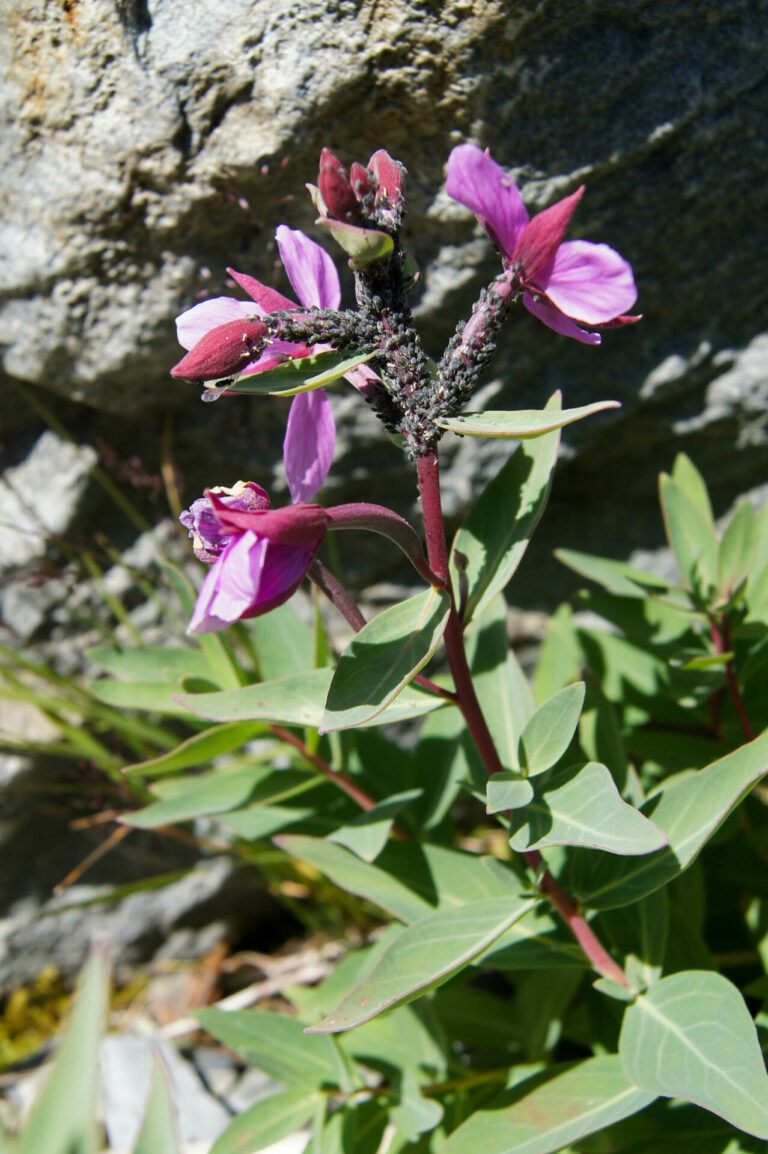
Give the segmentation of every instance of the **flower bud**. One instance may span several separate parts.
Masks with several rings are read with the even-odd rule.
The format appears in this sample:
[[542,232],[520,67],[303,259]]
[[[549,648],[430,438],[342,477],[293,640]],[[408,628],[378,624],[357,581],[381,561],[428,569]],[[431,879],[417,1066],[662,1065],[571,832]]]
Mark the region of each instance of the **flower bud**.
[[173,377],[202,382],[219,379],[237,374],[247,363],[255,359],[267,344],[268,328],[263,322],[255,318],[227,322],[212,329],[204,335],[171,371]]
[[381,149],[374,153],[369,162],[369,168],[373,174],[377,187],[375,202],[377,208],[389,208],[396,212],[401,212],[405,204],[405,167],[391,157],[386,150]]
[[350,166],[350,179],[351,185],[357,200],[361,202],[370,194],[374,192],[375,186],[370,173],[363,165],[356,161]]
[[360,216],[358,201],[353,190],[347,170],[331,150],[327,148],[322,148],[318,178],[318,187],[330,217],[340,221],[357,222]]

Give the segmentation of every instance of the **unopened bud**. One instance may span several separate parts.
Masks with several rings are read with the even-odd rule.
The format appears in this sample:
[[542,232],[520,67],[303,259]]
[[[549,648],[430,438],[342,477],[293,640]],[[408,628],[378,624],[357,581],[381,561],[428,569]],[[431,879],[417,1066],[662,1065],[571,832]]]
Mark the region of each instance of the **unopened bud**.
[[354,162],[350,168],[350,179],[351,185],[357,200],[361,202],[370,194],[374,192],[375,186],[368,169],[358,162]]
[[229,321],[212,329],[201,338],[178,364],[171,369],[171,376],[202,382],[235,375],[259,355],[267,343],[268,327],[261,321],[255,318]]
[[360,216],[358,201],[353,190],[347,170],[331,150],[327,148],[322,148],[318,178],[318,187],[330,217],[340,221],[357,222]]
[[377,186],[375,201],[376,207],[389,208],[399,211],[405,204],[405,167],[391,157],[386,150],[381,149],[374,153],[369,162],[369,167],[374,176]]

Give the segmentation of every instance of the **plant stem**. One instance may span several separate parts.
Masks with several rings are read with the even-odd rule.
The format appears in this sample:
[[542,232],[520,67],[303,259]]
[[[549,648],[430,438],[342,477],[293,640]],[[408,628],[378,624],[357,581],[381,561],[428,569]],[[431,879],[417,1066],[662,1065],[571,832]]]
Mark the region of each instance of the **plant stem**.
[[[455,683],[459,706],[489,776],[504,769],[475,692],[464,645],[462,624],[453,603],[444,638],[446,652]],[[435,449],[418,457],[417,467],[429,563],[436,575],[444,580],[453,602],[447,548],[440,496],[438,455]],[[539,889],[559,912],[595,970],[628,988],[628,980],[619,966],[609,955],[580,911],[577,903],[561,887],[546,867],[540,875]],[[545,863],[538,851],[528,851],[524,855],[529,866],[536,874]]]
[[326,778],[341,789],[365,811],[370,811],[376,806],[376,801],[354,782],[344,774],[334,769],[323,759],[309,750],[305,743],[296,735],[279,725],[270,725],[271,732],[282,741],[292,746],[316,769]]
[[[725,665],[726,684],[734,706],[736,714],[742,729],[748,741],[753,741],[756,735],[748,717],[737,681],[732,662],[729,658]],[[728,653],[731,645],[730,630],[730,625],[727,613],[723,613],[719,620],[714,616],[710,618],[711,635],[715,650],[719,654]]]

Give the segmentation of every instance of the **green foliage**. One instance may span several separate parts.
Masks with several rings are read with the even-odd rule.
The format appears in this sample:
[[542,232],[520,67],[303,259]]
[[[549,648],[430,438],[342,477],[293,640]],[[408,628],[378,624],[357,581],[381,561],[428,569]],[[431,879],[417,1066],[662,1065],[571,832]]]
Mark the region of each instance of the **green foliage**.
[[[677,585],[613,559],[563,551],[560,559],[595,587],[555,613],[531,684],[508,644],[503,591],[513,577],[547,499],[561,426],[599,409],[560,410],[558,396],[542,414],[474,415],[445,422],[457,431],[526,438],[487,487],[452,544],[451,571],[456,598],[438,582],[371,619],[339,655],[333,652],[319,618],[309,627],[288,604],[225,635],[210,634],[174,649],[99,645],[90,658],[106,673],[83,692],[46,680],[45,695],[83,705],[86,732],[118,716],[129,761],[124,775],[108,747],[102,763],[134,791],[134,807],[121,821],[146,830],[206,818],[235,852],[255,860],[267,839],[274,869],[300,875],[333,898],[318,915],[338,927],[339,906],[360,920],[359,941],[317,987],[284,990],[292,1013],[200,1009],[200,1027],[286,1087],[243,1112],[217,1140],[212,1154],[255,1152],[308,1125],[311,1151],[377,1154],[386,1131],[391,1154],[555,1154],[752,1151],[768,1137],[768,1081],[759,1042],[768,1022],[768,888],[763,877],[768,831],[763,780],[768,770],[768,517],[743,501],[719,530],[703,480],[682,455],[661,482],[662,513],[681,577]],[[93,1065],[70,1061],[52,1082],[17,1150],[95,1154]],[[174,1124],[159,1070],[136,1153],[176,1154]],[[96,960],[72,1026],[75,1048],[90,1053],[100,1028],[105,978]],[[51,1128],[70,1095],[84,1105],[70,1111],[67,1148]],[[167,579],[188,610],[193,593],[179,572],[166,567]],[[451,661],[451,678],[444,671],[441,642]]]

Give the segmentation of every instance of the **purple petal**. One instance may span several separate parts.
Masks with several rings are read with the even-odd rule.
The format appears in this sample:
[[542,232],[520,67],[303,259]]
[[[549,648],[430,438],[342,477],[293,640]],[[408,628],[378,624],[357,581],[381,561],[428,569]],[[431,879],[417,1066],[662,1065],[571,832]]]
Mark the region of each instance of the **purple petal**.
[[512,179],[492,158],[475,144],[465,144],[452,149],[447,166],[446,189],[451,197],[470,208],[491,231],[501,248],[508,257],[512,256],[518,240],[528,222],[529,217],[518,188]]
[[251,609],[258,599],[261,577],[268,542],[259,540],[252,532],[245,532],[232,540],[210,569],[202,585],[187,632],[196,633],[216,631],[238,620]]
[[543,299],[536,301],[528,291],[523,294],[523,303],[530,312],[550,328],[559,333],[577,340],[584,344],[596,345],[600,344],[602,339],[599,333],[595,333],[581,328],[566,316]]
[[219,297],[203,301],[176,317],[177,338],[182,347],[191,350],[198,341],[212,329],[234,320],[263,315],[263,309],[257,304],[253,302],[240,301],[230,297]]
[[341,299],[340,283],[335,265],[329,254],[319,245],[306,236],[299,230],[292,230],[282,224],[275,232],[281,258],[290,282],[303,306],[338,309]]
[[585,241],[563,242],[550,265],[541,272],[536,282],[552,303],[566,315],[590,325],[605,323],[629,311],[636,300],[637,294],[631,267],[615,250],[604,244],[595,244]]
[[258,605],[261,612],[265,612],[287,600],[299,585],[317,550],[317,544],[299,547],[268,542],[265,554],[259,591]]
[[335,424],[330,404],[324,389],[320,388],[312,391],[298,394],[293,400],[288,419],[283,449],[287,480],[294,505],[308,502],[323,485],[332,461],[335,443]]
[[261,306],[265,313],[274,311],[291,310],[297,307],[296,303],[274,289],[263,284],[247,274],[240,273],[228,266],[227,271],[240,287],[245,291]]

